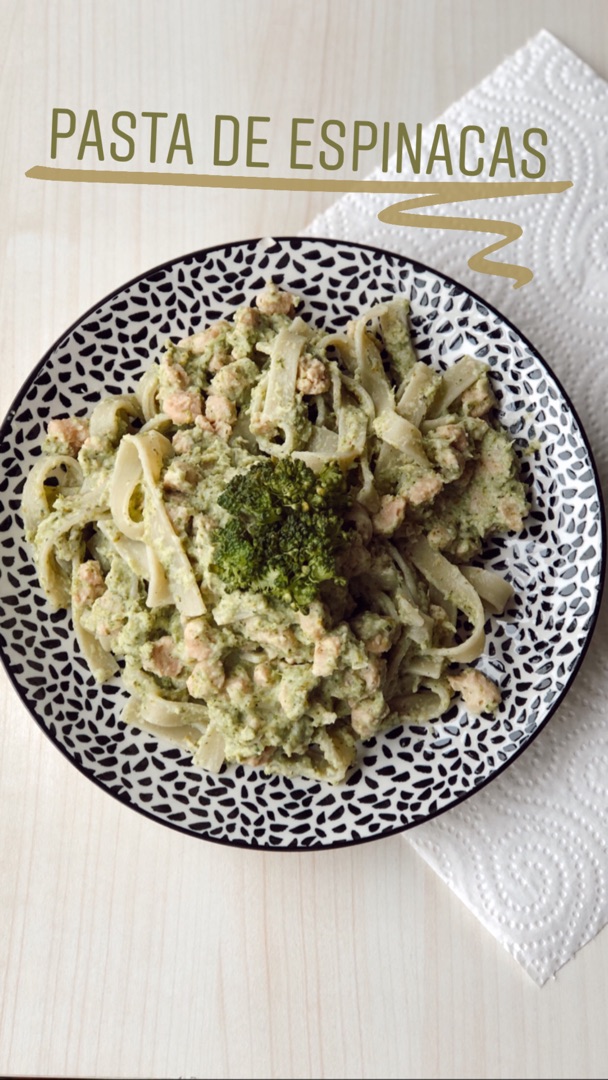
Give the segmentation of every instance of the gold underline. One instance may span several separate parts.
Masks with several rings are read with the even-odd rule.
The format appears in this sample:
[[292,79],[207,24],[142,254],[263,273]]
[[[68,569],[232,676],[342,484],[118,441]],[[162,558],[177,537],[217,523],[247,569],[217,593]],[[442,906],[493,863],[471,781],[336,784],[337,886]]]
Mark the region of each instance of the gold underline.
[[219,174],[198,174],[149,171],[68,169],[44,166],[34,166],[25,173],[28,178],[59,182],[100,183],[264,190],[324,192],[404,193],[413,192],[430,194],[464,187],[477,189],[481,197],[529,194],[559,193],[572,186],[572,181],[462,181],[360,180],[314,179],[261,176],[234,176]]

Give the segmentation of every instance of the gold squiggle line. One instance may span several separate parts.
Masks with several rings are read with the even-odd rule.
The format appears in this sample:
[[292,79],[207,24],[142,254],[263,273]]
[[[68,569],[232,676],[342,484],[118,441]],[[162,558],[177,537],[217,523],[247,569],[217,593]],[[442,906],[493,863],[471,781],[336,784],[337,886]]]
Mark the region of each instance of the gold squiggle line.
[[[474,271],[490,275],[513,278],[515,282],[513,288],[519,288],[530,282],[534,275],[532,269],[513,263],[503,263],[487,257],[520,237],[523,233],[522,227],[512,222],[450,217],[435,215],[411,214],[411,210],[420,207],[443,205],[453,202],[466,201],[512,195],[538,194],[538,186],[535,182],[518,184],[516,193],[508,183],[479,183],[473,184],[456,182],[449,185],[443,185],[443,194],[436,190],[417,198],[410,198],[392,205],[379,213],[377,218],[382,222],[403,227],[435,228],[494,233],[503,238],[472,255],[468,262],[469,267]],[[572,186],[571,180],[543,185],[545,193],[558,193]]]
[[532,280],[533,274],[528,268],[487,259],[489,255],[519,238],[524,230],[513,222],[497,222],[487,219],[474,219],[410,214],[413,208],[498,197],[559,193],[571,187],[572,181],[472,181],[344,180],[329,178],[313,178],[242,176],[111,169],[107,170],[65,169],[57,167],[35,166],[26,171],[27,178],[61,182],[130,184],[286,191],[330,191],[336,193],[359,192],[382,194],[391,192],[416,196],[392,205],[378,214],[380,221],[402,227],[437,228],[496,233],[503,238],[473,255],[468,261],[468,266],[476,272],[513,278],[517,289]]
[[284,177],[185,173],[112,169],[68,169],[52,166],[35,166],[26,171],[25,176],[32,179],[60,182],[103,183],[140,185],[193,186],[198,187],[292,191],[394,193],[433,194],[444,191],[455,202],[455,192],[460,201],[504,195],[557,193],[573,185],[571,181],[470,181],[466,182],[456,181],[365,180],[352,179]]

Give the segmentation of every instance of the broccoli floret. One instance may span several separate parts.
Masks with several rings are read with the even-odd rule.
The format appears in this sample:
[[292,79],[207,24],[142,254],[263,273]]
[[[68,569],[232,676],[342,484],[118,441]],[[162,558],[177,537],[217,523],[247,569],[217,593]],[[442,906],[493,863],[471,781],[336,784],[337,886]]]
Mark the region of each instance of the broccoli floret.
[[238,519],[232,518],[224,527],[215,534],[214,565],[213,569],[220,574],[229,592],[248,589],[252,580],[256,579],[263,571],[262,552],[258,543],[253,542],[246,528]]
[[291,604],[298,609],[305,609],[318,594],[323,581],[345,583],[336,570],[336,557],[348,537],[343,526],[343,512],[349,505],[346,481],[338,465],[326,466],[318,476],[301,461],[289,459],[268,459],[232,479],[217,502],[232,515],[230,521],[215,532],[213,569],[222,579],[228,591],[247,590],[261,592]]

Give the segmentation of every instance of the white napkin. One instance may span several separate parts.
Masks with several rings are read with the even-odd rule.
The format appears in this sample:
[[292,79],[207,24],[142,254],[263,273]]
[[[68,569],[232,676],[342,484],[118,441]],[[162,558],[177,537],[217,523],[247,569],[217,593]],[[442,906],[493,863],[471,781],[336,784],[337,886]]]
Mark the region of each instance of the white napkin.
[[[477,233],[411,229],[380,223],[375,215],[392,201],[390,195],[348,194],[310,224],[305,233],[369,243],[411,256],[451,275],[484,296],[516,324],[545,357],[572,398],[592,446],[601,475],[606,472],[608,455],[606,325],[608,302],[608,84],[548,32],[544,30],[439,118],[456,133],[467,123],[484,127],[489,141],[501,124],[520,134],[528,127],[540,127],[548,133],[546,180],[572,180],[575,186],[563,194],[501,199],[433,209],[431,213],[516,221],[525,229],[521,239],[497,253],[496,258],[532,268],[534,281],[515,291],[509,279],[476,274],[467,267],[468,258],[492,239]],[[540,986],[608,922],[608,671],[601,651],[606,619],[601,620],[582,669],[560,709],[534,743],[503,775],[462,805],[406,835],[408,840]],[[425,128],[424,145],[428,152],[435,124]],[[377,170],[373,179],[397,179],[394,170],[384,175]]]

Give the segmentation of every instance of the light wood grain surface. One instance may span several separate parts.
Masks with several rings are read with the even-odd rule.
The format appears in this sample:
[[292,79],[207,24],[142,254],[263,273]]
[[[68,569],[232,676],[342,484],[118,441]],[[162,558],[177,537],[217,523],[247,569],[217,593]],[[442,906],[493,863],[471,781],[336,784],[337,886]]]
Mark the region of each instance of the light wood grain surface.
[[[608,935],[604,932],[540,992],[401,838],[330,853],[292,855],[235,851],[178,835],[126,809],[89,783],[53,748],[24,710],[3,673],[0,682],[0,1074],[72,1077],[606,1077],[608,1070]],[[67,325],[116,285],[164,259],[232,238],[296,232],[332,199],[327,195],[52,184],[25,179],[26,168],[49,163],[50,109],[71,107],[81,118],[88,109],[187,112],[202,143],[216,113],[268,115],[278,133],[286,132],[291,116],[426,122],[544,25],[608,77],[608,6],[602,0],[552,3],[538,0],[180,0],[0,0],[0,248],[1,404],[3,414],[32,366]],[[279,133],[272,162],[281,159]]]

